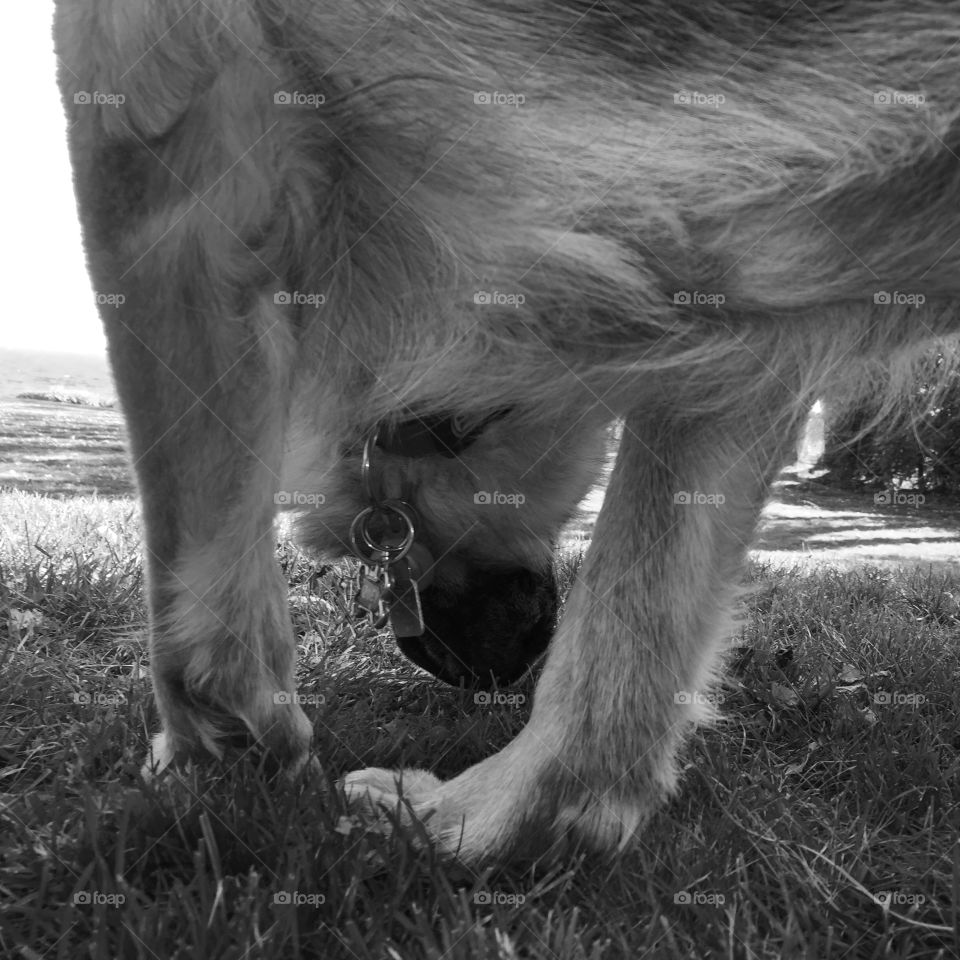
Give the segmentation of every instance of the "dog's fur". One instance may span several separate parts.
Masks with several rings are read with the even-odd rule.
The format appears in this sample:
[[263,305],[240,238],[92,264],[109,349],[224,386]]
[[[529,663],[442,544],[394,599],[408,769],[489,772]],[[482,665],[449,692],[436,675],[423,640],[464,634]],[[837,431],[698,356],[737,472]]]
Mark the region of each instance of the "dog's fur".
[[[485,578],[526,571],[546,577],[554,536],[596,475],[607,423],[624,418],[623,441],[591,547],[548,652],[529,724],[509,747],[446,783],[408,772],[403,789],[442,847],[474,862],[573,837],[608,850],[625,841],[675,783],[674,752],[703,709],[693,694],[709,685],[733,582],[772,479],[788,458],[808,404],[838,378],[866,378],[923,340],[956,328],[960,272],[960,3],[946,0],[607,0],[339,2],[335,0],[60,0],[55,31],[79,203],[94,286],[110,302],[102,310],[143,501],[155,689],[163,724],[150,761],[157,767],[201,749],[216,754],[241,730],[295,767],[308,752],[311,724],[291,697],[295,648],[274,553],[274,495],[281,490],[324,495],[299,521],[303,541],[332,555],[345,553],[349,523],[362,507],[359,452],[371,428],[425,415],[482,417],[505,410],[458,459],[378,454],[383,495],[405,495],[422,517],[422,540],[439,559],[434,589],[449,611],[456,596],[494,623],[500,597],[483,593]],[[388,800],[397,792],[393,773],[371,770],[349,776],[350,792]],[[477,490],[524,493],[522,508],[473,503]],[[922,294],[923,303],[876,302],[878,292]],[[710,494],[717,503],[675,503],[680,491]],[[277,91],[297,92],[300,105],[274,102]],[[290,303],[281,290],[315,296]]]

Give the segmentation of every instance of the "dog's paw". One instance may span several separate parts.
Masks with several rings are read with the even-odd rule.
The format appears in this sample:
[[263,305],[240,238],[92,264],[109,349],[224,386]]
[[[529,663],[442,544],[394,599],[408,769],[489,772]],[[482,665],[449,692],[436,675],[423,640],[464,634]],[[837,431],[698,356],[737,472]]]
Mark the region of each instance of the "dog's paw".
[[437,797],[443,781],[425,770],[409,769],[393,771],[380,768],[367,768],[349,773],[341,782],[350,807],[380,817],[386,812],[395,812],[399,804],[402,816],[406,808],[404,801],[420,820],[426,820],[435,805],[432,800]]
[[141,769],[142,779],[149,781],[166,773],[192,763],[208,763],[212,760],[223,762],[228,750],[236,751],[236,756],[249,754],[255,757],[265,754],[271,771],[280,773],[290,781],[304,773],[319,777],[321,769],[318,759],[309,752],[312,730],[310,723],[297,705],[296,712],[290,711],[283,718],[286,722],[282,725],[278,723],[268,731],[269,736],[257,740],[248,730],[234,722],[233,729],[226,729],[226,723],[219,728],[210,723],[197,723],[188,733],[177,738],[171,729],[165,728],[152,738],[146,759]]
[[627,846],[660,798],[651,797],[649,802],[587,791],[582,781],[572,782],[554,766],[533,762],[519,763],[519,756],[508,748],[446,782],[425,771],[412,769],[395,771],[373,768],[352,772],[341,781],[349,804],[355,810],[385,823],[419,821],[438,851],[472,865],[496,862],[562,857],[579,848],[610,854]]
[[343,779],[342,784],[349,807],[384,824],[419,822],[438,851],[471,864],[498,859],[511,848],[515,830],[519,825],[516,806],[512,802],[511,791],[504,785],[497,787],[481,770],[494,757],[448,781],[442,781],[431,773],[418,769],[390,770],[371,768],[352,772]]

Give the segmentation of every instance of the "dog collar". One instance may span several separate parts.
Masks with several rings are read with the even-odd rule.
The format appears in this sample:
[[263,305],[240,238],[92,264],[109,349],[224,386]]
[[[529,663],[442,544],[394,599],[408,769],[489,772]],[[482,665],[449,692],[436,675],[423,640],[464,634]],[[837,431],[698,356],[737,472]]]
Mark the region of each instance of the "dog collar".
[[475,442],[488,425],[505,417],[511,410],[502,409],[478,421],[469,419],[460,415],[447,416],[417,417],[392,425],[384,425],[377,440],[377,446],[388,453],[411,458],[425,457],[438,454],[448,458],[454,458]]

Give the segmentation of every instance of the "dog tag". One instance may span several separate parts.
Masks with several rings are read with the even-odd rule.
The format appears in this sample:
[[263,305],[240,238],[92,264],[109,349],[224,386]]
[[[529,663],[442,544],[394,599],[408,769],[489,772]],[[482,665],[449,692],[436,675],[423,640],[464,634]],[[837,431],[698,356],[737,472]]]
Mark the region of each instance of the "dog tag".
[[362,563],[360,567],[359,584],[354,602],[358,613],[363,613],[369,615],[375,627],[383,626],[387,617],[387,600],[390,583],[390,579],[385,567],[378,564],[372,565]]
[[[417,581],[418,589],[427,589],[434,580],[434,560],[428,549],[420,543],[415,542],[411,546],[406,555],[399,563],[406,562],[406,577]],[[390,569],[397,570],[397,564]]]
[[397,638],[422,636],[425,630],[420,593],[420,588],[429,586],[432,581],[434,563],[431,553],[421,544],[413,543],[405,556],[389,566],[391,587],[387,600],[391,625]]
[[417,580],[409,576],[409,568],[402,559],[391,571],[391,587],[386,599],[389,610],[389,621],[397,638],[422,636],[425,629]]

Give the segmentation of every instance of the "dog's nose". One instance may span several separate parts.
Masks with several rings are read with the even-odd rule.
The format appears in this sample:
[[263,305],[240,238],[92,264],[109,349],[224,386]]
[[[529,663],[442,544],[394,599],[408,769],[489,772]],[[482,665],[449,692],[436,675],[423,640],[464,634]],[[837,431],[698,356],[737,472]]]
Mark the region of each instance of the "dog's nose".
[[481,689],[507,685],[520,678],[546,649],[555,625],[558,603],[556,582],[551,570],[536,572],[522,567],[513,570],[475,572],[467,587],[454,592],[435,585],[423,591],[421,600],[426,628],[423,636],[398,638],[398,646],[409,659],[447,683]]

